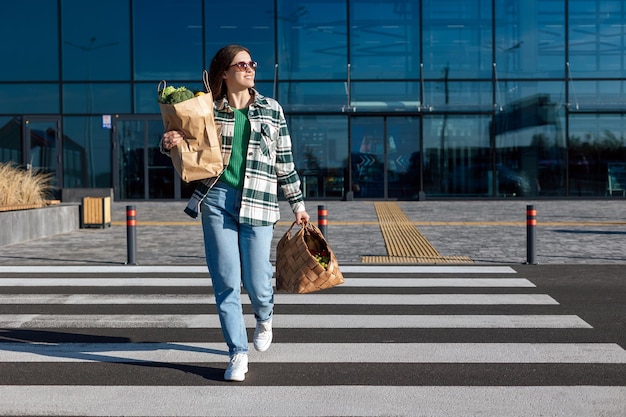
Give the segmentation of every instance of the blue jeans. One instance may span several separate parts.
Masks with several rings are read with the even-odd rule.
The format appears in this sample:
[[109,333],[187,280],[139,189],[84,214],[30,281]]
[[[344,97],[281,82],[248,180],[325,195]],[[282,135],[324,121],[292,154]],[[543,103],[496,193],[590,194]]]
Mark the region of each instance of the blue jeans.
[[239,223],[239,211],[242,192],[219,182],[209,191],[202,204],[202,222],[204,237],[206,259],[215,294],[217,308],[223,334],[231,355],[248,352],[248,342],[241,300],[241,288],[242,284],[250,299],[256,320],[262,322],[269,320],[273,312],[274,298],[271,280],[273,273],[270,257],[274,226],[254,226]]

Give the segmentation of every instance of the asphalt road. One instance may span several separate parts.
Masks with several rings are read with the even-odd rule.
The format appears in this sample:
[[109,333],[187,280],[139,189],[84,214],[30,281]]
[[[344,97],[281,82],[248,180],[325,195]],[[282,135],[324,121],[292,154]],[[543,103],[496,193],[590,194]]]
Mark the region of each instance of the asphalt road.
[[[623,265],[500,265],[426,266],[354,265],[344,267],[345,285],[311,295],[276,294],[274,343],[267,353],[250,353],[250,370],[244,383],[228,383],[222,380],[227,358],[212,300],[208,275],[203,266],[0,265],[0,415],[191,415],[478,416],[626,416],[626,283]],[[251,320],[250,305],[243,308]]]

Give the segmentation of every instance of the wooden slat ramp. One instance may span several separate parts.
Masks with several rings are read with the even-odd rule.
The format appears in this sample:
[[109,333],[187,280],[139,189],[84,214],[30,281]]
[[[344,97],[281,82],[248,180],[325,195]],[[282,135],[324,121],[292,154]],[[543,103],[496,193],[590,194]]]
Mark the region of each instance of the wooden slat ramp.
[[431,264],[448,263],[474,263],[470,258],[462,256],[442,256],[419,231],[415,225],[395,202],[375,202],[375,207],[379,223],[388,254],[384,256],[362,256],[362,262],[367,263],[427,263]]

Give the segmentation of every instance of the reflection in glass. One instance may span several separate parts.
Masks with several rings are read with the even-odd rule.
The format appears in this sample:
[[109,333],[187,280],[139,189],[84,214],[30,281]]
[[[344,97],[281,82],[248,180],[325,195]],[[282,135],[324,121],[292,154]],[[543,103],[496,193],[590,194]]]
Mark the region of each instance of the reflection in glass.
[[569,0],[569,58],[570,70],[573,78],[586,77],[626,77],[624,46],[624,39],[626,35],[626,4],[622,1],[609,1]]
[[497,82],[496,87],[496,111],[501,112],[512,106],[516,106],[521,102],[531,97],[539,95],[549,95],[549,101],[553,104],[559,106],[566,106],[567,102],[565,95],[565,83],[561,81],[547,82],[525,81],[511,81],[505,80]]
[[494,121],[494,126],[497,166],[510,170],[520,177],[517,187],[501,187],[497,190],[498,194],[519,196],[540,195],[565,195],[565,150],[564,127],[564,108],[558,97],[554,97],[549,94],[530,94],[524,98],[510,103],[497,112]]
[[121,120],[117,121],[118,149],[117,157],[118,167],[117,177],[119,194],[122,199],[174,199],[176,186],[175,182],[180,180],[176,175],[169,157],[161,153],[158,146],[163,130],[163,125],[161,119],[139,120]]
[[313,79],[347,79],[347,67],[346,0],[278,0],[277,12],[278,28],[278,63],[279,79],[284,80]]
[[342,116],[331,116],[327,117],[315,116],[292,116],[287,118],[287,123],[290,129],[295,166],[301,178],[303,192],[306,198],[326,197],[331,198],[340,198],[344,196],[344,189],[347,185],[348,179],[347,173],[348,165],[348,129],[347,118]]
[[572,196],[624,196],[626,187],[626,120],[624,115],[614,114],[600,114],[598,115],[574,115],[570,116],[569,145],[568,153],[569,159],[569,190]]
[[78,187],[110,188],[112,186],[111,159],[111,131],[102,127],[102,116],[82,117],[66,116],[63,120],[64,135],[70,138],[74,141],[76,147],[84,149],[86,153],[86,172],[80,179],[86,183],[80,184],[76,183],[72,185]]
[[[139,80],[156,80],[165,79],[169,81],[201,79],[203,67],[202,34],[203,23],[202,12],[202,0],[192,0],[178,1],[173,12],[171,0],[133,0],[133,29],[134,79]],[[208,12],[212,13],[209,5]]]
[[510,78],[563,77],[563,65],[565,54],[565,4],[563,0],[526,0],[522,2],[514,2],[507,0],[495,0],[495,33],[496,74],[498,79]]
[[90,81],[97,80],[127,80],[130,75],[130,43],[126,40],[130,38],[129,0],[109,0],[105,2],[86,2],[82,0],[63,0],[62,4],[63,64],[63,80],[70,80]]
[[0,117],[0,162],[7,162],[12,161],[19,165],[23,160],[23,154],[21,136],[21,122],[18,118]]
[[463,81],[450,81],[445,78],[445,71],[439,81],[425,82],[424,87],[424,110],[431,111],[464,111],[472,110],[491,111],[493,107],[493,101],[492,86],[491,82]]
[[345,82],[285,82],[279,84],[279,93],[278,98],[285,111],[328,111],[341,112],[347,108],[347,95]]
[[60,180],[58,176],[59,171],[58,162],[58,153],[60,149],[58,126],[57,120],[53,119],[47,120],[26,120],[25,125],[30,141],[28,151],[28,162],[27,166],[34,171],[50,176],[50,185],[54,188],[58,188],[60,184]]
[[399,111],[403,112],[420,110],[419,82],[351,82],[351,111],[356,112],[381,111]]
[[386,172],[385,148],[387,147],[385,133],[385,121],[383,117],[362,117],[350,119],[351,137],[352,187],[354,194],[354,198],[385,198],[385,186]]
[[420,53],[419,0],[404,0],[389,2],[366,0],[351,0],[350,5],[350,52],[351,74],[352,79],[418,79],[420,74]]
[[83,188],[88,187],[89,181],[89,173],[87,152],[84,146],[78,143],[68,136],[64,134],[62,143],[63,149],[63,188]]
[[415,200],[419,198],[419,192],[421,191],[419,166],[420,156],[419,148],[420,140],[420,134],[419,119],[410,117],[390,117],[386,119],[387,125],[387,167],[388,197],[404,200]]
[[424,191],[429,195],[463,195],[470,196],[489,195],[493,194],[493,185],[494,169],[490,155],[489,126],[490,118],[486,116],[438,115],[438,116],[424,116],[423,141],[424,154],[423,161]]
[[491,41],[492,35],[491,22],[491,0],[458,1],[450,0],[423,0],[423,52],[424,74],[425,78],[439,78],[444,68],[448,69],[450,79],[467,78],[490,78],[492,72]]
[[354,198],[389,198],[409,200],[417,199],[420,191],[419,154],[419,117],[356,117],[351,120],[351,144],[352,148],[351,159],[351,170],[352,190]]
[[[297,163],[306,171],[307,195],[339,199],[364,184],[358,191],[360,197],[412,199],[415,193],[415,181],[423,182],[426,194],[493,196],[621,196],[610,174],[625,164],[623,112],[626,107],[626,2],[615,0],[393,0],[240,0],[235,7],[247,13],[233,13],[233,3],[202,0],[131,0],[112,0],[106,2],[19,0],[3,4],[4,23],[0,28],[7,65],[0,67],[0,159],[29,162],[30,137],[23,129],[23,120],[64,120],[57,151],[62,153],[64,187],[111,187],[112,159],[124,160],[124,198],[176,198],[190,194],[193,186],[181,183],[151,142],[162,129],[156,95],[158,81],[200,89],[202,71],[218,48],[234,42],[248,47],[259,64],[256,73],[258,91],[279,100],[292,124]],[[136,117],[141,126],[129,128],[123,140],[129,155],[111,153],[110,130],[102,128],[102,115],[119,115],[124,121]],[[144,141],[141,150],[133,148],[134,138]],[[50,156],[45,150],[36,157],[43,161]]]
[[584,111],[595,110],[623,110],[626,106],[626,82],[622,81],[588,81],[570,80],[570,110],[575,111],[580,110]]

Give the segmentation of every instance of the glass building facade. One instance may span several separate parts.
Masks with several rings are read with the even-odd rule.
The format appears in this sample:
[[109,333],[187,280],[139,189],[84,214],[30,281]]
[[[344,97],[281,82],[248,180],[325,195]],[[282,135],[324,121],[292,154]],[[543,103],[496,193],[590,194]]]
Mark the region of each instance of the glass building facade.
[[626,184],[626,1],[617,0],[241,0],[234,4],[212,0],[111,0],[90,3],[82,0],[23,0],[1,4],[4,18],[0,33],[5,65],[0,66],[0,159],[52,173],[56,188],[113,188],[117,200],[176,199],[189,197],[194,185],[182,182],[157,146],[163,127],[156,98],[159,81],[201,89],[201,74],[219,47],[235,42],[249,48],[258,64],[257,89],[265,95],[277,98],[284,108],[293,142],[294,155],[307,199],[394,199],[502,197],[623,197]]

